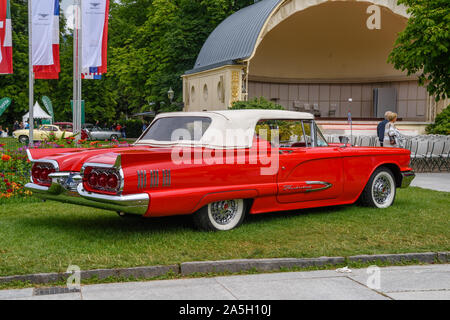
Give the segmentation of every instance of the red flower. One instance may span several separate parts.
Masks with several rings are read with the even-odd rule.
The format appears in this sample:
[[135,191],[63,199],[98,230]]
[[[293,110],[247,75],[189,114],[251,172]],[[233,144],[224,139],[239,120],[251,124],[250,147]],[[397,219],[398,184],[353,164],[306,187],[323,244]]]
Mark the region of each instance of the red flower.
[[7,193],[12,193],[14,191],[11,189],[7,189]]
[[3,156],[2,154],[1,160],[5,162],[10,160],[11,158],[11,156],[4,154]]

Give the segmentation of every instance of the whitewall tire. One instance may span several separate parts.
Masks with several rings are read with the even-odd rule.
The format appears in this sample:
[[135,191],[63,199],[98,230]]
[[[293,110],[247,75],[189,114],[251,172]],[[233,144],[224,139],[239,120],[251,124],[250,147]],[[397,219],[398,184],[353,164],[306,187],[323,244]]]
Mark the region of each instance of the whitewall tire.
[[374,172],[360,197],[360,201],[362,205],[383,209],[387,208],[393,205],[396,195],[396,182],[393,174],[390,169],[382,167],[383,168],[379,168]]
[[204,207],[194,214],[194,223],[199,229],[207,231],[228,231],[238,227],[244,220],[246,212],[246,202],[242,199],[236,199],[232,200],[225,200],[212,203]]

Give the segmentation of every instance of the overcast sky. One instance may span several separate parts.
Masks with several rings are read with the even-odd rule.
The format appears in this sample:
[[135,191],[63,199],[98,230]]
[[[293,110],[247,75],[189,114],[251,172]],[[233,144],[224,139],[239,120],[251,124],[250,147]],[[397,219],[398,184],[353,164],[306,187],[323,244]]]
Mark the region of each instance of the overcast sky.
[[67,28],[69,29],[73,29],[73,11],[72,7],[73,3],[73,0],[62,0],[60,4],[61,11],[63,11],[65,16],[67,20]]

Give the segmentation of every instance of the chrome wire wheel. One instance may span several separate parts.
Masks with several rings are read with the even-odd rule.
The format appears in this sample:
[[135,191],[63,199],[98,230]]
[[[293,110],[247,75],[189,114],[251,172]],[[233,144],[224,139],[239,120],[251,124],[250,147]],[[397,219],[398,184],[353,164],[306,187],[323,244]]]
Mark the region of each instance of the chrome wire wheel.
[[381,208],[386,208],[391,206],[395,198],[395,191],[396,186],[392,175],[385,171],[381,171],[381,172],[377,174],[373,180],[372,189],[372,198],[374,203],[376,207]]
[[227,200],[215,202],[208,205],[208,216],[210,221],[214,228],[218,230],[225,231],[230,230],[234,228],[239,224],[244,213],[244,200],[240,199],[236,200]]

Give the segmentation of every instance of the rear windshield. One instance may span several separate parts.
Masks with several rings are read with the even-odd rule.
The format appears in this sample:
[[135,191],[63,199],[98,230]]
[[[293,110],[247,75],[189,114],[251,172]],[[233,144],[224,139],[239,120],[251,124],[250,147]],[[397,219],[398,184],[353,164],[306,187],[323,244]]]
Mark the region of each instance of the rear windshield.
[[205,117],[185,116],[187,117],[171,117],[161,118],[155,121],[147,130],[141,140],[150,140],[166,142],[169,141],[173,142],[182,140],[193,141],[199,141],[211,124],[211,118]]

